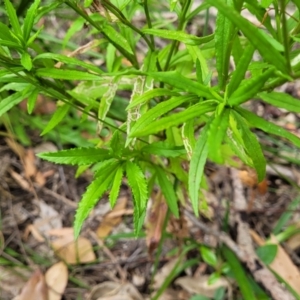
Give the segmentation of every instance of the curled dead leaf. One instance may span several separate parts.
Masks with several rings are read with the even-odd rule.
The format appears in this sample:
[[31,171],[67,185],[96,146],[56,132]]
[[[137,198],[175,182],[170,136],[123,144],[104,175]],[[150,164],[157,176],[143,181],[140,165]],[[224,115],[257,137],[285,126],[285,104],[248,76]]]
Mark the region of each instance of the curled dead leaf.
[[211,298],[213,297],[215,292],[218,288],[223,287],[227,288],[229,287],[229,283],[222,277],[218,279],[218,280],[211,284],[208,283],[209,277],[210,276],[204,275],[203,276],[197,277],[193,277],[187,276],[176,279],[175,284],[180,286],[187,291],[192,294],[196,294],[205,296]]
[[136,288],[132,285],[133,284],[127,283],[123,284],[115,282],[107,281],[93,287],[93,288],[87,300],[143,300],[143,298]]

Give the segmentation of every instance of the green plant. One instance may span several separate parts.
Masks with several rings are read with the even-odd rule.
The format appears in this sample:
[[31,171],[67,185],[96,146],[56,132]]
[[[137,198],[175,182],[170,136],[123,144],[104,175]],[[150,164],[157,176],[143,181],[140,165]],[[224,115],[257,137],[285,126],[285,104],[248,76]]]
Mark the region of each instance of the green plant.
[[[244,103],[252,99],[257,99],[292,112],[300,112],[300,102],[288,95],[274,91],[275,87],[300,77],[299,49],[295,45],[299,40],[299,1],[274,1],[208,0],[194,8],[192,0],[174,0],[162,2],[117,0],[87,1],[66,0],[40,4],[41,0],[36,0],[29,8],[24,19],[19,19],[10,0],[4,0],[5,8],[11,27],[0,22],[0,75],[1,93],[0,112],[2,116],[24,99],[28,98],[28,114],[32,113],[39,93],[57,100],[57,109],[41,134],[51,132],[75,108],[83,113],[82,120],[90,116],[97,120],[99,137],[90,141],[94,146],[40,154],[41,158],[60,164],[79,165],[79,173],[88,167],[93,167],[94,179],[83,196],[76,214],[75,223],[75,235],[79,234],[82,224],[95,204],[106,191],[110,191],[109,200],[113,208],[117,199],[122,179],[125,174],[133,194],[135,228],[137,233],[142,226],[149,191],[157,184],[165,197],[171,211],[175,216],[179,215],[177,198],[179,189],[187,189],[195,214],[198,216],[201,188],[205,186],[204,169],[207,158],[218,164],[239,165],[232,157],[237,156],[243,163],[255,168],[259,181],[264,180],[266,162],[259,142],[252,129],[257,128],[269,134],[285,138],[299,148],[300,139],[283,128],[259,117],[245,108]],[[48,52],[44,42],[51,37],[37,24],[40,19],[63,7],[68,8],[74,12],[75,20],[62,41],[51,38],[56,45],[56,51]],[[215,30],[212,34],[200,37],[188,33],[187,24],[212,5],[218,9]],[[88,26],[90,43],[86,47],[86,54],[79,55],[83,49],[69,42],[73,35],[83,29],[84,24]],[[258,28],[240,15],[243,7],[247,8],[265,28]],[[158,5],[162,11],[173,11],[178,18],[175,23],[154,14]],[[137,26],[134,19],[136,11],[142,11],[145,17],[145,24]],[[289,3],[295,4],[294,15],[287,15],[284,10]],[[93,57],[99,57],[106,63],[100,66],[93,62]],[[109,127],[110,138],[103,139],[101,133]],[[73,51],[71,55],[60,54],[65,46]],[[275,14],[274,23],[268,13],[271,4]],[[157,47],[157,39],[166,41],[165,47]],[[130,99],[126,98],[120,91],[131,91]],[[212,78],[217,73],[218,84],[212,85]],[[252,59],[255,52],[259,54],[259,60]],[[235,68],[231,68],[230,61],[233,57]],[[140,44],[144,45],[142,51],[137,50]],[[187,170],[181,166],[189,162]],[[215,67],[210,66],[215,58]]]

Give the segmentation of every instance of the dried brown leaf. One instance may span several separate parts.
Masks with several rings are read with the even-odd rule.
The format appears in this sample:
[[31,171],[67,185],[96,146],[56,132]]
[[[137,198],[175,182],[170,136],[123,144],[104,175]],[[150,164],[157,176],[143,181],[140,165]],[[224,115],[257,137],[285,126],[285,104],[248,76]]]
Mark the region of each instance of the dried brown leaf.
[[51,244],[55,252],[55,254],[68,264],[86,263],[94,261],[96,258],[91,242],[87,239],[81,236],[76,240],[74,240],[74,234],[73,230],[69,230],[69,234],[65,234],[60,237],[52,242]]
[[14,300],[49,300],[48,297],[48,289],[45,280],[44,276],[40,270],[36,270],[32,275],[25,285],[22,289],[21,292]]
[[87,300],[143,300],[143,298],[136,288],[131,284],[129,283],[122,284],[120,283],[110,281],[106,281],[93,287],[93,288]]
[[278,248],[276,256],[272,263],[268,266],[282,278],[299,294],[300,294],[300,274],[299,270],[292,261],[288,254],[285,251],[280,245],[277,240],[275,236],[272,235],[269,242],[273,244],[277,244]]
[[68,279],[68,270],[66,265],[62,262],[58,262],[52,266],[48,269],[45,275],[45,279],[48,286],[48,300],[60,300],[67,285]]
[[113,210],[108,213],[104,216],[103,220],[97,230],[97,236],[101,239],[102,239],[108,236],[113,229],[122,221],[122,216],[127,212],[125,208],[126,208],[127,202],[128,201],[127,197],[121,197],[118,201],[116,205],[114,206]]
[[204,275],[202,276],[197,278],[188,276],[178,278],[174,283],[180,286],[187,291],[192,294],[197,294],[205,296],[211,298],[214,296],[215,292],[218,288],[223,287],[227,288],[229,287],[229,283],[224,278],[220,277],[218,280],[211,284],[208,283],[209,277],[208,275]]
[[145,226],[146,226],[146,242],[148,249],[149,254],[151,255],[158,245],[161,238],[162,230],[164,222],[168,208],[166,202],[161,193],[158,193],[152,197],[152,205],[148,205],[147,210],[148,210],[147,215]]

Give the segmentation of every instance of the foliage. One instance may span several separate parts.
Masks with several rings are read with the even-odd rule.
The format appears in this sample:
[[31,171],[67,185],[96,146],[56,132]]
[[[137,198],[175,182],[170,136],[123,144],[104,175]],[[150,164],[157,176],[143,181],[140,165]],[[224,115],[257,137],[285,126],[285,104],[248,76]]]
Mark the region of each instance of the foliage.
[[[209,159],[218,164],[232,164],[232,157],[236,156],[244,163],[254,168],[260,181],[264,179],[266,163],[260,143],[252,129],[257,128],[270,134],[284,138],[300,147],[300,139],[286,130],[259,117],[247,110],[246,101],[257,99],[292,112],[300,112],[300,102],[290,96],[273,91],[278,85],[300,77],[299,49],[294,46],[299,38],[299,27],[294,16],[285,15],[285,8],[289,1],[273,1],[275,18],[280,21],[274,25],[270,19],[265,1],[207,0],[196,8],[192,0],[178,1],[169,1],[169,9],[177,14],[178,20],[174,24],[162,18],[157,19],[151,12],[155,10],[155,3],[150,1],[84,1],[68,0],[45,3],[35,0],[23,19],[18,16],[11,0],[4,0],[9,26],[4,22],[0,22],[0,76],[1,90],[0,115],[2,116],[26,98],[28,99],[28,114],[32,113],[39,94],[57,100],[57,109],[43,130],[42,135],[53,131],[75,108],[82,113],[81,118],[83,122],[89,116],[95,119],[100,134],[96,140],[86,142],[87,147],[80,147],[55,153],[43,153],[39,157],[57,163],[93,167],[94,179],[83,196],[76,214],[75,231],[77,236],[89,212],[106,191],[110,191],[109,198],[112,208],[116,202],[123,176],[127,177],[133,196],[135,226],[137,234],[142,225],[150,189],[155,184],[159,185],[173,215],[179,216],[177,193],[180,188],[188,191],[194,211],[198,216],[205,162]],[[48,52],[43,42],[44,30],[39,21],[46,15],[58,11],[62,6],[74,12],[75,19],[57,51]],[[218,9],[215,31],[211,34],[199,37],[188,33],[187,26],[198,14],[212,6]],[[87,52],[83,54],[79,45],[73,49],[70,41],[75,34],[83,29],[83,24],[89,28]],[[241,15],[243,6],[247,7],[265,28],[258,28]],[[136,12],[143,12],[146,23],[138,27],[134,19]],[[131,91],[130,100],[122,95],[121,91]],[[109,127],[110,137],[103,139],[103,133]],[[212,76],[216,71],[218,80],[217,84],[213,83]],[[157,46],[156,40],[165,40],[163,47]],[[104,64],[95,63],[93,57],[101,58]],[[64,54],[64,47],[72,51],[69,56]],[[142,41],[145,46],[141,52],[137,50]],[[188,171],[181,166],[189,160]],[[208,67],[215,58],[215,69]],[[259,53],[259,60],[254,61],[254,53]],[[231,57],[235,66],[231,69]]]

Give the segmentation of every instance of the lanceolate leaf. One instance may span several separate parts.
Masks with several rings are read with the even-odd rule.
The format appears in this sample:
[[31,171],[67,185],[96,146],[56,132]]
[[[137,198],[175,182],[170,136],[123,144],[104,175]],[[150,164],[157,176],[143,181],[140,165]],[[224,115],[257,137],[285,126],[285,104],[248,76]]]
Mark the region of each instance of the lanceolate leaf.
[[281,54],[280,52],[276,50],[272,44],[266,39],[265,35],[261,33],[261,30],[256,27],[247,20],[241,16],[238,12],[226,5],[223,0],[207,0],[207,2],[214,6],[225,16],[234,24],[241,30],[248,39],[260,53],[265,60],[271,64],[275,66],[281,71],[286,74],[288,74],[288,70],[286,60]]
[[0,39],[17,44],[20,46],[20,42],[11,32],[8,26],[0,22]]
[[221,149],[221,145],[228,127],[230,110],[229,109],[225,109],[220,115],[216,116],[212,122],[211,123],[208,134],[208,141],[209,156],[211,159],[217,163],[223,163],[224,159],[222,156]]
[[45,128],[41,134],[42,135],[46,134],[47,133],[57,126],[65,117],[70,109],[70,105],[66,103],[65,103],[60,106],[58,106],[55,112]]
[[238,89],[234,91],[228,101],[228,104],[232,106],[239,105],[255,96],[261,89],[264,85],[267,80],[272,76],[275,70],[273,67],[272,67],[260,75],[250,79],[244,82]]
[[[118,84],[116,83],[111,83],[113,84],[109,85],[108,89],[103,95],[101,98],[98,111],[98,116],[99,120],[105,120],[107,114],[111,106],[112,102],[114,98],[118,88]],[[98,128],[99,132],[100,132],[103,126],[103,122],[100,121],[99,124]]]
[[100,68],[96,66],[73,57],[69,57],[64,55],[53,53],[41,53],[34,58],[34,62],[36,60],[40,60],[49,59],[53,60],[66,64],[79,66],[88,69],[86,70],[90,70],[99,74],[102,74],[103,72]]
[[169,96],[179,96],[179,93],[162,88],[157,88],[159,89],[154,89],[150,90],[135,98],[128,106],[126,110],[132,109],[134,107],[138,105],[143,104],[152,99],[156,97]]
[[265,132],[268,133],[276,135],[287,139],[291,142],[298,147],[300,147],[300,138],[279,126],[268,121],[267,121],[253,113],[244,109],[240,108],[236,108],[235,110],[250,123],[251,126],[260,129]]
[[149,145],[147,145],[141,149],[142,152],[166,157],[177,157],[186,153],[185,149],[183,148],[184,147],[171,145],[165,142],[161,141],[162,142],[156,142]]
[[220,96],[212,89],[206,86],[181,75],[179,72],[175,71],[170,71],[166,72],[157,72],[147,73],[155,79],[161,82],[163,82],[169,84],[173,87],[177,88],[182,91],[186,91],[197,95],[201,97],[205,97],[211,99],[215,99],[221,101],[222,101],[222,97]]
[[38,7],[39,7],[40,1],[41,0],[35,0],[34,2],[28,10],[26,16],[24,20],[23,33],[23,37],[26,42],[29,40],[30,35],[34,22]]
[[84,221],[88,216],[90,212],[100,199],[102,196],[108,189],[110,185],[113,180],[118,167],[118,162],[111,161],[111,164],[103,164],[104,167],[100,170],[98,170],[98,177],[88,186],[86,191],[82,197],[75,215],[74,230],[75,237],[77,238],[80,232],[80,230]]
[[15,93],[5,98],[0,101],[0,116],[1,116],[8,111],[13,107],[18,104],[23,100],[29,96],[31,92],[31,90],[27,90],[27,92],[21,91]]
[[227,91],[228,96],[230,97],[233,92],[237,89],[244,78],[248,67],[251,61],[255,49],[252,44],[249,44],[244,50],[242,55],[240,58],[235,71],[233,72],[232,77],[229,83]]
[[11,26],[15,34],[19,36],[21,39],[22,35],[22,32],[21,27],[19,23],[15,8],[9,0],[4,0],[6,11],[10,21]]
[[[231,44],[231,40],[233,37],[233,31],[234,27],[230,20],[227,18],[219,11],[217,15],[216,23],[215,38],[216,63],[216,67],[218,72],[218,83],[221,90],[223,90],[226,84],[228,76],[230,54],[232,45]],[[230,9],[234,9],[232,0],[223,0],[230,8]]]
[[104,149],[96,148],[74,148],[67,150],[63,150],[56,152],[47,152],[38,154],[37,156],[43,159],[59,164],[84,165],[88,165],[94,163],[100,162],[107,159],[111,157],[108,150]]
[[213,40],[214,35],[211,35],[203,37],[197,37],[193,35],[188,34],[184,32],[179,31],[169,30],[157,29],[150,28],[142,30],[144,33],[168,39],[175,40],[179,41],[187,45],[191,45],[194,46],[203,44]]
[[265,178],[266,166],[266,161],[261,149],[261,147],[258,141],[256,136],[252,133],[247,124],[245,120],[240,114],[235,111],[231,110],[232,115],[236,120],[240,130],[241,131],[244,144],[246,152],[252,160],[253,161],[253,165],[256,170],[258,176],[258,180],[261,181]]
[[174,215],[174,216],[178,218],[179,217],[179,213],[177,199],[176,193],[175,193],[173,185],[169,180],[166,174],[166,170],[165,172],[161,167],[157,167],[156,169],[156,173],[159,185],[165,198],[169,208]]
[[256,295],[254,294],[253,287],[250,283],[250,282],[241,264],[235,254],[225,246],[222,246],[221,251],[222,249],[222,253],[226,260],[229,264],[233,274],[238,284],[242,294],[244,300],[250,300],[257,299]]
[[56,79],[75,80],[92,80],[96,81],[99,80],[103,80],[100,76],[92,74],[85,72],[73,70],[68,70],[53,68],[41,68],[36,71],[36,75],[42,77],[47,77]]
[[196,216],[200,215],[199,214],[199,192],[201,181],[203,174],[204,168],[208,154],[207,133],[210,125],[211,124],[207,123],[201,132],[196,142],[195,148],[193,150],[189,171],[188,184],[189,193],[193,209]]
[[115,173],[115,174],[112,185],[109,195],[109,200],[111,208],[113,208],[115,205],[119,194],[120,188],[122,182],[123,174],[123,168],[124,167],[120,166],[119,167]]
[[259,93],[258,96],[260,98],[265,102],[274,106],[286,109],[291,112],[299,113],[300,111],[300,100],[293,97],[285,93],[275,92],[266,93],[268,92],[262,92],[264,93]]
[[133,54],[133,52],[127,39],[113,28],[113,27],[109,25],[105,25],[107,26],[103,27],[103,31],[111,40],[131,54]]
[[126,170],[126,174],[128,179],[128,183],[132,191],[134,203],[134,217],[135,229],[137,230],[139,222],[139,220],[142,216],[146,207],[146,205],[148,200],[147,183],[144,175],[140,168],[136,163],[129,161],[127,161],[125,166]]
[[24,68],[28,71],[30,71],[32,68],[32,61],[30,56],[28,52],[23,52],[21,56],[21,63]]
[[217,102],[213,100],[209,100],[194,105],[188,108],[181,112],[173,114],[169,116],[161,118],[157,121],[137,130],[133,131],[131,135],[134,137],[138,137],[156,133],[160,131],[168,128],[174,126],[176,126],[196,117],[200,117],[201,115],[214,110],[216,106]]
[[185,102],[191,101],[196,99],[195,96],[180,96],[176,97],[172,97],[170,100],[164,101],[160,103],[153,108],[148,111],[141,116],[134,125],[131,130],[131,135],[147,126],[148,124],[152,124],[154,120]]

